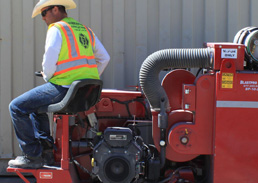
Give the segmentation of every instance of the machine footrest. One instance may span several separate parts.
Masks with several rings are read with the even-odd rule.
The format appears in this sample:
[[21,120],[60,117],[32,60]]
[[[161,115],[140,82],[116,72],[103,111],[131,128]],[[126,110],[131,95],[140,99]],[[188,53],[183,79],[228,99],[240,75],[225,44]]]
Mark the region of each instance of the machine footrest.
[[27,173],[31,174],[37,179],[37,183],[60,182],[64,183],[78,182],[73,180],[71,180],[75,177],[78,177],[76,176],[72,176],[71,169],[73,169],[73,168],[65,170],[58,166],[45,166],[39,169],[29,169],[15,168],[9,167],[7,168],[7,172],[11,172],[15,173],[26,183],[30,183],[29,180],[22,174],[27,174]]

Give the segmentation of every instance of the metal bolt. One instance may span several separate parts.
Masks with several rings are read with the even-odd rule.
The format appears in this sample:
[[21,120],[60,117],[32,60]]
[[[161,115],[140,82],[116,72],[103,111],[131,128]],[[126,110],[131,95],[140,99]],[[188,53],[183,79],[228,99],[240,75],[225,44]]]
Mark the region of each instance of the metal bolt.
[[183,144],[187,144],[189,140],[188,137],[184,136],[181,138],[181,143]]
[[165,146],[165,141],[161,140],[160,142],[160,146]]
[[189,104],[185,104],[185,109],[189,109],[190,107],[190,105]]
[[185,94],[189,94],[190,92],[190,90],[189,89],[185,89]]

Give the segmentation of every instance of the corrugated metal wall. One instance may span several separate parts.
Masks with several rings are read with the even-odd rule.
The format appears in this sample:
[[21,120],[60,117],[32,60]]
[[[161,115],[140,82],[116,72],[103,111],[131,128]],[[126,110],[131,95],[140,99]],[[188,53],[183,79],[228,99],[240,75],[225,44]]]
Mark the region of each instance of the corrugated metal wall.
[[[258,11],[256,11],[258,4],[257,0],[154,0],[75,0],[78,6],[77,9],[68,11],[69,16],[73,17],[93,29],[95,33],[103,43],[111,57],[111,61],[102,77],[105,88],[125,88],[130,85],[137,85],[140,66],[146,57],[150,54],[158,50],[166,48],[197,48],[202,47],[204,42],[219,42],[232,41],[237,31],[244,27],[249,25],[258,26]],[[41,70],[41,62],[44,49],[44,44],[47,27],[39,15],[36,19],[31,19],[32,10],[37,1],[35,0],[0,0],[0,157],[2,161],[18,154],[19,150],[9,117],[8,106],[11,99],[30,89],[39,84],[43,83],[42,79],[34,77],[34,71]],[[0,172],[5,168],[2,164]]]

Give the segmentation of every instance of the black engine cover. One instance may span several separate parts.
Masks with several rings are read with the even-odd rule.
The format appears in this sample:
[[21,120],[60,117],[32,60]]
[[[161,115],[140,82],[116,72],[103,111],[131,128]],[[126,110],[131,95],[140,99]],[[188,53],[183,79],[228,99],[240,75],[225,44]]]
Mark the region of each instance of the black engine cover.
[[140,163],[142,159],[143,153],[142,147],[140,143],[139,145],[133,136],[131,129],[127,128],[122,128],[118,127],[116,128],[107,128],[104,133],[104,139],[99,142],[95,147],[93,151],[94,164],[93,171],[94,174],[97,175],[100,180],[105,183],[130,183],[133,179],[139,175],[141,170]]

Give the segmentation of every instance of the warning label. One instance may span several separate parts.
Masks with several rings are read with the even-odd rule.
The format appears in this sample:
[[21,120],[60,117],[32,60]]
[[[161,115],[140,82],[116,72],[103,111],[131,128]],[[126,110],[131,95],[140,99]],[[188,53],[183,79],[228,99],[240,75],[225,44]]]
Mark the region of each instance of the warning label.
[[222,83],[221,87],[224,88],[233,88],[233,75],[234,77],[233,73],[222,73],[222,82],[220,83]]

